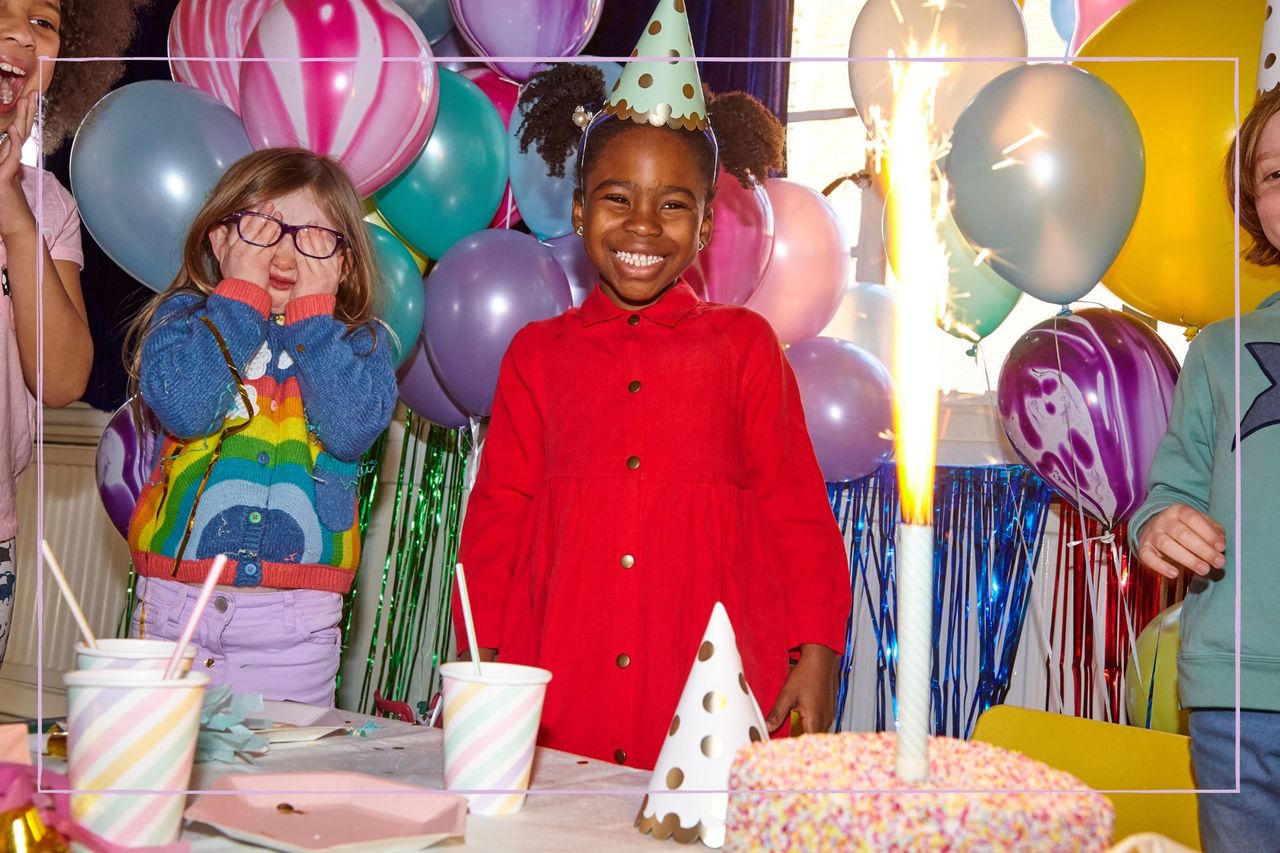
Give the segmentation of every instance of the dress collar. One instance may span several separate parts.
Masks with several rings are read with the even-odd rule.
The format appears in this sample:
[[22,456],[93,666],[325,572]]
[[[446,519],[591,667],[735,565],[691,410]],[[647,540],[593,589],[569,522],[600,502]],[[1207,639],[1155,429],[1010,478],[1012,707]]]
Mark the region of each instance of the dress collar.
[[584,327],[625,315],[638,314],[652,321],[668,327],[673,327],[701,302],[685,279],[681,278],[653,304],[637,311],[632,311],[617,307],[604,293],[599,283],[587,297],[580,308],[580,317]]

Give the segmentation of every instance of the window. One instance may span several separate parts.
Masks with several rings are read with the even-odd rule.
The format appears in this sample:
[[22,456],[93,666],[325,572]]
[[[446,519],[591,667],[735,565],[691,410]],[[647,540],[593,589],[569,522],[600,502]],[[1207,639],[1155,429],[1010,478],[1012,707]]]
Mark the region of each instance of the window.
[[[792,63],[788,101],[788,166],[790,178],[820,190],[839,177],[864,168],[866,128],[856,114],[850,93],[847,62],[805,62],[806,57],[847,57],[851,30],[866,0],[795,0],[792,54],[797,61]],[[982,342],[978,359],[967,355],[970,344],[938,330],[943,390],[981,393],[993,388],[1006,354],[1027,329],[1059,312],[1059,307],[1024,296],[1007,320]],[[1031,56],[1061,56],[1066,48],[1051,24],[1048,0],[1025,0],[1023,11]],[[850,283],[862,280],[858,273],[858,235],[864,225],[862,192],[847,181],[829,196],[848,234],[853,267]],[[1181,327],[1159,323],[1157,330],[1181,361],[1188,347]],[[842,309],[823,334],[852,339],[858,318]],[[1120,310],[1122,302],[1099,284],[1080,304],[1093,303]]]

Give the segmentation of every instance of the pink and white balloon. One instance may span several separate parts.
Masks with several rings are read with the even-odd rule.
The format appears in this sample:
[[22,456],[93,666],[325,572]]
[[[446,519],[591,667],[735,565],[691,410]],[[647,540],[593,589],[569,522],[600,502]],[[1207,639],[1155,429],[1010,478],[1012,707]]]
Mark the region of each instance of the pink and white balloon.
[[1051,318],[1030,329],[1012,348],[1000,372],[997,388],[998,407],[1003,428],[1018,455],[1071,503],[1111,528],[1127,519],[1147,497],[1147,477],[1158,445],[1165,432],[1179,368],[1169,348],[1146,324],[1117,311],[1091,307],[1069,315]]
[[809,187],[785,179],[775,178],[767,181],[765,187],[774,214],[774,236],[772,256],[760,286],[745,304],[768,319],[781,341],[790,343],[820,334],[834,316],[842,299],[851,267],[848,243],[837,214],[825,197]]
[[[253,147],[301,146],[336,158],[347,169],[362,196],[370,195],[401,173],[422,151],[434,123],[438,98],[437,77],[429,45],[413,20],[390,0],[279,0],[263,16],[250,37],[244,56],[251,58],[271,58],[276,61],[245,63],[241,72],[240,110]],[[302,61],[329,58],[346,61]]]
[[[174,12],[169,28],[168,45],[171,73],[175,81],[196,87],[214,96],[238,113],[241,63],[236,61],[243,56],[252,30],[275,0],[181,0]],[[211,61],[212,57],[233,61]]]

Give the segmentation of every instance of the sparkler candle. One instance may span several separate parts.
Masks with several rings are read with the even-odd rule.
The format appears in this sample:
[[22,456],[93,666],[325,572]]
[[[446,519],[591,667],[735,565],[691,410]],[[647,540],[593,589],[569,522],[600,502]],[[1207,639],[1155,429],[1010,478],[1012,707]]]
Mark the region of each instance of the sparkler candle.
[[948,262],[936,230],[946,198],[945,182],[939,180],[940,192],[934,189],[934,166],[939,147],[931,128],[934,94],[944,65],[926,62],[898,62],[894,64],[894,111],[887,131],[886,170],[890,188],[886,210],[886,245],[891,263],[891,282],[901,294],[895,320],[893,371],[895,379],[894,431],[902,512],[896,566],[898,643],[897,676],[898,733],[896,755],[897,776],[904,782],[919,782],[929,777],[928,742],[931,685],[933,564],[932,497],[935,465],[938,386],[934,347],[937,320],[945,311]]

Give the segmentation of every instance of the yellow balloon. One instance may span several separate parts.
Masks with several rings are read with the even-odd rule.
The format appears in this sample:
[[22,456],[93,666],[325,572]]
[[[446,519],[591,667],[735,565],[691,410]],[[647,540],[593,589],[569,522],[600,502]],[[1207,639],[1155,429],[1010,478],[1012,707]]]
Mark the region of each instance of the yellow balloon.
[[[1103,280],[1112,292],[1140,311],[1167,322],[1196,327],[1234,315],[1235,219],[1222,179],[1224,158],[1236,132],[1234,68],[1229,62],[1082,62],[1077,64],[1105,80],[1120,94],[1138,121],[1147,157],[1144,195],[1129,239]],[[1102,26],[1081,47],[1078,57],[1238,57],[1241,117],[1253,102],[1263,16],[1257,0],[1133,0]],[[1260,267],[1240,260],[1240,310],[1251,311],[1268,295],[1280,289],[1280,269]],[[1249,237],[1240,231],[1241,251],[1250,245]]]
[[429,263],[429,259],[419,253],[398,234],[384,218],[373,203],[372,199],[367,199],[362,203],[366,213],[364,220],[381,227],[393,234],[405,247],[413,258],[420,274],[425,275]]
[[1150,705],[1150,729],[1186,735],[1188,731],[1188,711],[1179,708],[1177,685],[1177,657],[1180,644],[1180,620],[1182,605],[1180,601],[1160,614],[1137,636],[1135,654],[1127,661],[1125,687],[1129,724],[1146,728],[1148,709]]

